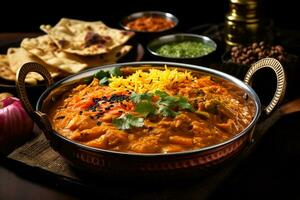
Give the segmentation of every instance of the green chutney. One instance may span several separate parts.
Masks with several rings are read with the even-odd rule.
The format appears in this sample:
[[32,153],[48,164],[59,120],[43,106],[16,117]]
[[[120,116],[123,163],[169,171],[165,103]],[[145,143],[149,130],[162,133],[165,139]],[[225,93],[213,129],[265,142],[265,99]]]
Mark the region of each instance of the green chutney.
[[181,41],[177,42],[173,42],[166,44],[163,45],[156,49],[155,52],[162,56],[176,58],[191,58],[200,57],[204,55],[206,55],[214,50],[215,49],[207,44],[206,44],[199,41]]

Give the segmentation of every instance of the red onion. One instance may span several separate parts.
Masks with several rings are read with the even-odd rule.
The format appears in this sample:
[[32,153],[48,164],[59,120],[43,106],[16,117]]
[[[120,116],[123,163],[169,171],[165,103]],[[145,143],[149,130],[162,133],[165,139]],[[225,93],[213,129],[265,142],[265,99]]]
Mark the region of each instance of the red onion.
[[34,123],[33,122],[24,109],[19,99],[14,97],[6,97],[5,99],[1,100],[0,101],[0,145],[1,145],[8,142],[9,141],[18,141],[28,137],[31,133],[33,128]]

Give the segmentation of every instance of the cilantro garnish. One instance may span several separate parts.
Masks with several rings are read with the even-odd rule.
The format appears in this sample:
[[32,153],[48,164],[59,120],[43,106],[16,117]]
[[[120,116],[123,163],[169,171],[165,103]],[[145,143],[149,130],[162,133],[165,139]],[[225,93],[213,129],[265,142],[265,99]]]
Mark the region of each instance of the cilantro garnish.
[[[133,93],[130,98],[136,104],[135,111],[142,115],[146,117],[151,114],[162,115],[160,116],[167,117],[174,117],[178,114],[177,110],[187,110],[194,111],[194,108],[192,106],[185,97],[179,96],[171,96],[165,92],[157,90],[154,94],[152,93],[139,94]],[[152,101],[152,97],[155,95],[159,97],[158,101],[154,102]]]
[[185,97],[179,96],[181,97],[177,97],[178,99],[177,98],[176,102],[179,108],[184,110],[185,108],[185,110],[194,111],[194,108],[193,107],[188,101]]
[[[188,101],[185,97],[179,96],[169,96],[167,93],[159,91],[156,91],[155,94],[157,94],[160,98],[157,102],[158,108],[162,111],[157,113],[159,113],[166,117],[171,116],[169,117],[173,117],[177,115],[178,113],[173,110],[187,110],[194,111],[194,109],[193,107]],[[171,112],[172,110],[174,112]],[[170,109],[171,111],[169,111]]]
[[179,113],[175,111],[166,106],[160,106],[157,112],[158,114],[163,116],[164,117],[174,117]]
[[168,96],[169,96],[168,93],[158,90],[156,90],[155,93],[155,95],[159,96],[160,98],[164,98]]
[[103,77],[103,78],[99,80],[99,85],[108,85],[108,77]]
[[95,73],[92,77],[88,77],[84,79],[84,81],[87,85],[88,84],[92,81],[93,77],[98,79],[99,81],[99,85],[108,85],[109,81],[109,77],[110,78],[114,76],[122,76],[122,73],[120,69],[121,68],[115,67],[113,68],[112,69],[108,71],[100,70]]
[[92,82],[93,78],[92,75],[91,77],[87,77],[83,79],[83,82],[86,84],[90,84]]
[[99,80],[101,80],[101,79],[106,77],[110,77],[110,73],[108,71],[100,70],[94,74],[95,75],[93,76]]
[[136,117],[130,114],[124,114],[118,118],[112,120],[112,122],[117,128],[122,130],[126,130],[130,129],[134,127],[143,127],[144,123],[144,119],[139,117]]
[[157,109],[154,104],[149,101],[142,101],[138,103],[135,107],[135,111],[144,116],[145,117],[147,117],[149,115],[154,114],[156,113],[156,109]]
[[[165,92],[157,90],[155,93],[148,93],[142,94],[132,93],[130,97],[131,101],[135,104],[135,111],[140,117],[134,116],[130,114],[124,114],[120,117],[111,121],[117,128],[122,130],[126,130],[130,129],[134,127],[142,127],[144,124],[144,119],[150,115],[159,115],[163,117],[174,117],[178,114],[180,110],[187,110],[194,111],[193,107],[188,101],[185,97],[179,96],[171,96]],[[157,96],[158,100],[153,102],[153,96]]]
[[121,68],[115,67],[113,68],[109,71],[109,72],[111,76],[116,76],[114,77],[122,76],[122,73],[120,69]]
[[149,103],[152,99],[153,95],[152,93],[138,94],[134,92],[131,94],[130,100],[131,99],[133,103],[137,104],[141,102],[143,100],[149,101]]

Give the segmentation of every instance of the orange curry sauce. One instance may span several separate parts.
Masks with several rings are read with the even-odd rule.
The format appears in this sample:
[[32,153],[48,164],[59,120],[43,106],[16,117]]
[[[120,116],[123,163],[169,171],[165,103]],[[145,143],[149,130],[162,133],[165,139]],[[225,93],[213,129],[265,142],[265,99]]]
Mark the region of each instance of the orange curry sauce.
[[[117,118],[124,114],[129,113],[136,116],[135,106],[130,97],[133,91],[127,90],[122,91],[113,89],[109,86],[101,86],[98,79],[94,78],[90,84],[81,84],[62,97],[50,111],[49,115],[54,130],[65,137],[88,146],[116,151],[142,153],[162,153],[177,152],[198,149],[223,142],[231,138],[244,129],[250,123],[253,118],[254,112],[254,105],[251,99],[246,100],[242,98],[243,91],[232,84],[224,84],[228,81],[218,81],[208,76],[199,76],[191,80],[187,80],[170,84],[164,90],[171,96],[179,95],[187,99],[194,109],[193,112],[186,110],[180,110],[175,117],[165,117],[158,115],[149,116],[144,119],[144,125],[141,127],[136,127],[126,130],[118,129],[111,121]],[[158,97],[154,95],[152,101],[157,101]]]
[[132,30],[141,31],[152,32],[156,32],[164,30],[171,28],[175,25],[175,22],[172,21],[158,16],[145,16],[133,20],[127,23],[126,26],[130,28]]

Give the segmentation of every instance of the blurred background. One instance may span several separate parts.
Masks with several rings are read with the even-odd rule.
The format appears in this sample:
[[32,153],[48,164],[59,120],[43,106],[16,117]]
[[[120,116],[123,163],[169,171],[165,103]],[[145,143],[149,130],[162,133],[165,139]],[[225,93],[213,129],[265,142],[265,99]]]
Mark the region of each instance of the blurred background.
[[[178,1],[170,0],[126,0],[120,1],[104,0],[92,1],[88,0],[82,1],[69,1],[57,0],[35,1],[31,0],[27,1],[1,1],[1,6],[0,17],[1,21],[0,32],[34,32],[39,31],[39,25],[45,23],[55,25],[61,17],[77,18],[84,20],[101,20],[111,27],[119,27],[118,21],[124,16],[133,12],[145,10],[158,10],[170,12],[179,17],[181,30],[206,23],[220,23],[224,22],[225,14],[228,10],[229,0],[216,0],[202,1],[182,0]],[[265,18],[273,18],[275,26],[290,29],[299,29],[300,25],[298,21],[299,9],[297,5],[297,1],[289,0],[282,1],[260,0],[261,3],[262,13]]]

